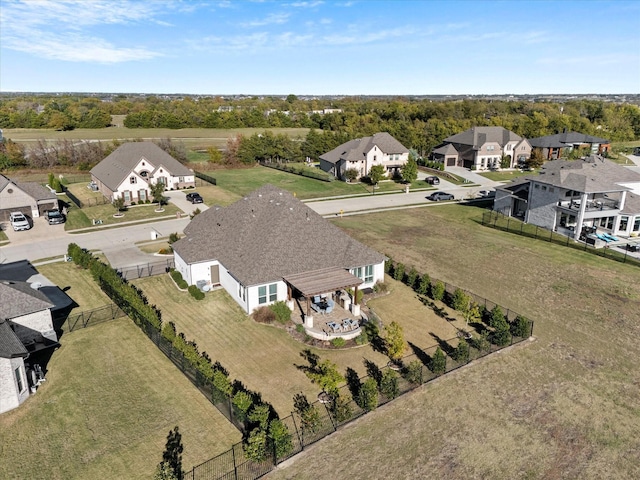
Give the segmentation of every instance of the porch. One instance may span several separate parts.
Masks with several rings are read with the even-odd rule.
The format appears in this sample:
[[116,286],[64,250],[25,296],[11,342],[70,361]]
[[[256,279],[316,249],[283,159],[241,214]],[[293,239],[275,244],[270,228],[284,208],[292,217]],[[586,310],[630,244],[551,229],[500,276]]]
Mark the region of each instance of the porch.
[[358,337],[362,333],[361,324],[367,318],[360,313],[354,314],[349,307],[350,303],[346,304],[339,299],[349,296],[344,291],[337,294],[334,293],[334,297],[337,297],[334,307],[331,311],[322,313],[314,311],[312,315],[306,313],[306,298],[301,296],[294,299],[294,309],[292,313],[292,319],[294,323],[304,325],[305,331],[308,335],[316,339],[326,341],[330,341],[336,338],[341,338],[348,340]]

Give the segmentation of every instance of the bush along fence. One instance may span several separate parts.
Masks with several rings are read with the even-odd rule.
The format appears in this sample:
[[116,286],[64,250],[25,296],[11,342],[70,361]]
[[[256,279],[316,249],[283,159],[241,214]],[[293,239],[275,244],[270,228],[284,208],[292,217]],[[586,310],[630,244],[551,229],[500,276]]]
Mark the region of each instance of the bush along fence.
[[213,177],[198,171],[193,170],[196,177],[209,183],[213,185],[217,185],[217,180]]
[[518,219],[503,214],[497,211],[488,211],[483,213],[481,223],[485,226],[508,232],[513,233],[584,251],[603,257],[618,261],[624,263],[628,263],[636,266],[640,266],[640,259],[627,254],[627,251],[621,252],[614,249],[606,245],[602,248],[598,248],[585,242],[577,242],[572,238],[532,224],[528,224]]
[[330,182],[334,180],[334,177],[326,172],[318,169],[313,169],[305,165],[295,164],[291,164],[284,162],[277,162],[273,163],[271,162],[261,161],[260,165],[267,167],[310,178],[326,182]]
[[245,457],[245,470],[252,472],[252,478],[257,478],[271,469],[274,464],[262,459],[268,457],[267,451],[277,451],[278,444],[291,436],[286,425],[281,422],[272,406],[261,399],[261,395],[248,389],[238,380],[230,380],[228,372],[219,362],[213,362],[206,352],[199,352],[196,342],[187,340],[183,333],[177,333],[173,322],[163,323],[160,310],[154,305],[150,305],[142,291],[130,283],[109,266],[99,260],[90,252],[73,243],[68,246],[68,254],[76,265],[90,271],[94,279],[106,294],[186,376],[226,418],[234,424],[243,434],[242,450],[244,457],[237,452],[236,468],[242,465],[241,460]]

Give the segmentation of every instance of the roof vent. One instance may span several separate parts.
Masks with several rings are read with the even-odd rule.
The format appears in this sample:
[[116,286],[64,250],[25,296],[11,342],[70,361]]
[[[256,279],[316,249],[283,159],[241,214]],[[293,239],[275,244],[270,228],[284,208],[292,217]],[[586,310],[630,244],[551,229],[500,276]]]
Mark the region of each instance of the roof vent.
[[30,287],[35,290],[39,290],[42,286],[42,283],[40,282],[34,282],[30,284]]

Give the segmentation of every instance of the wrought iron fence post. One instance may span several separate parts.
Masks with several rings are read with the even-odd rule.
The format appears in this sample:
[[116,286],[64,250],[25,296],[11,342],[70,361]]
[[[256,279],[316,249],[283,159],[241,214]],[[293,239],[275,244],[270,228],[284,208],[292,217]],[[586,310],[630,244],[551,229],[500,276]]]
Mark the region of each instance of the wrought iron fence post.
[[296,423],[295,420],[295,416],[293,412],[291,412],[291,416],[294,427],[300,446],[301,450],[305,449],[304,448],[304,444]]
[[232,455],[234,467],[234,477],[236,480],[238,479],[238,475],[236,459],[235,452],[235,446],[232,446]]

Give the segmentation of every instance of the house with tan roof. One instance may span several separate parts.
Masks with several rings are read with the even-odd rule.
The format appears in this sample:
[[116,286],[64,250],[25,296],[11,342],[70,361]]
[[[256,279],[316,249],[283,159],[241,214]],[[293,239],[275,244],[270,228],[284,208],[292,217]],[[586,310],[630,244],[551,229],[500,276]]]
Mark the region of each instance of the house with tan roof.
[[26,215],[36,218],[42,215],[48,210],[53,210],[58,208],[58,200],[55,194],[41,185],[35,182],[18,182],[0,174],[0,219],[5,221],[9,219],[9,213],[13,211],[19,211]]
[[320,168],[324,171],[330,173],[339,179],[346,179],[345,174],[346,170],[356,170],[360,178],[368,175],[372,166],[377,165],[383,166],[387,175],[392,177],[399,172],[403,165],[407,164],[409,153],[409,149],[403,145],[387,132],[379,132],[372,136],[355,139],[347,142],[320,156]]
[[626,167],[614,163],[598,155],[593,155],[579,160],[555,160],[545,163],[539,175],[524,178],[496,188],[494,209],[507,215],[519,217],[528,223],[569,235],[577,240],[584,235],[585,228],[589,232],[626,237],[640,236],[640,174]]
[[[501,126],[475,127],[447,138],[437,147],[431,153],[432,160],[443,163],[445,167],[463,167],[481,171],[504,168],[513,168],[525,162],[531,155],[531,146],[527,140]],[[508,163],[503,167],[503,159]]]
[[259,307],[286,300],[292,308],[294,298],[309,301],[312,296],[347,288],[370,288],[384,279],[384,256],[354,239],[290,194],[271,185],[265,185],[225,208],[215,207],[196,215],[184,231],[186,236],[173,244],[176,269],[190,285],[197,285],[206,290],[219,285],[249,314]]
[[164,184],[166,189],[170,190],[186,188],[195,186],[195,177],[193,172],[155,144],[151,142],[130,142],[120,146],[91,170],[92,181],[103,195],[111,201],[117,198],[123,198],[126,205],[136,202],[143,202],[150,199],[150,186],[159,182]]

